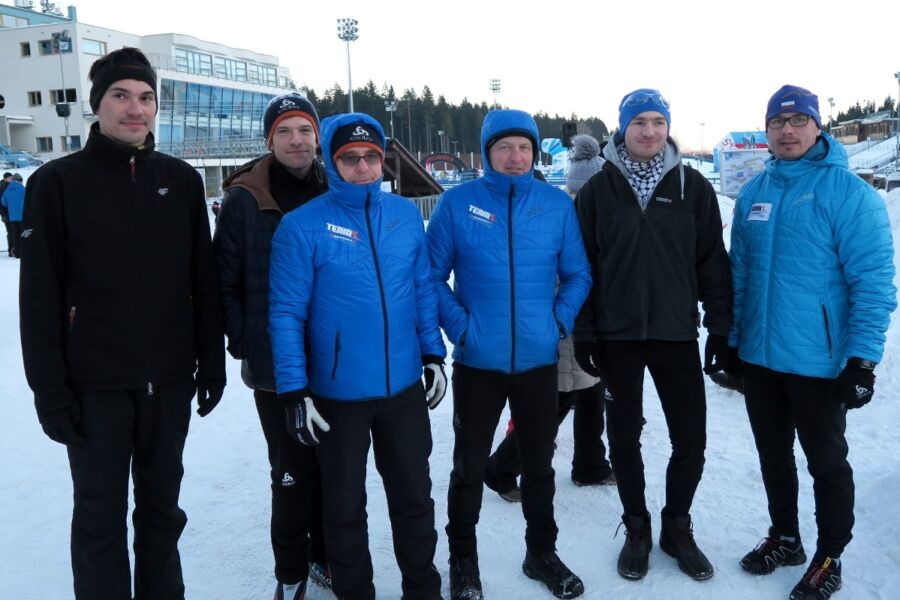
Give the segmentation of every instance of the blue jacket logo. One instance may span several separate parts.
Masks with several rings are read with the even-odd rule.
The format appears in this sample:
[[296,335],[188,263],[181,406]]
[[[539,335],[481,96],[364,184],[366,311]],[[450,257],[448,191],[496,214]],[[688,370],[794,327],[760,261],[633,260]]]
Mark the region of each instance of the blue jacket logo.
[[468,207],[468,211],[473,218],[478,221],[488,224],[494,224],[496,221],[496,217],[494,214],[479,208],[475,206],[470,204]]
[[345,241],[356,242],[359,240],[359,233],[349,228],[343,227],[329,223],[326,223],[328,232],[330,233],[332,238]]

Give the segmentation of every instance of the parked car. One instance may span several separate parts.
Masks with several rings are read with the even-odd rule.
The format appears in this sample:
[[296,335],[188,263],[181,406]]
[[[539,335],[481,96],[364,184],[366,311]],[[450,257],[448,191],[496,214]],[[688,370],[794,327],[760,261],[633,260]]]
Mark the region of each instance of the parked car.
[[886,178],[886,182],[885,191],[889,192],[895,189],[900,188],[900,170],[890,175]]
[[0,144],[0,165],[4,168],[22,168],[30,166],[39,166],[43,164],[43,160],[27,152],[15,149],[7,145]]

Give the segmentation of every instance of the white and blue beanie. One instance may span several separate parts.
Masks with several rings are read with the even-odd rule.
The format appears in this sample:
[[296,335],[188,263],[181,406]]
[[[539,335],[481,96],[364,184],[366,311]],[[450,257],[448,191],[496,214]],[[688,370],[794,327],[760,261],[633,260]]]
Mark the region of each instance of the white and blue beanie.
[[625,95],[620,103],[619,110],[619,131],[622,136],[633,118],[646,111],[656,111],[665,117],[668,129],[671,129],[671,120],[668,102],[657,89],[646,88],[640,88]]
[[771,97],[768,103],[765,120],[766,126],[773,117],[786,113],[800,113],[808,115],[813,119],[821,131],[822,127],[817,96],[805,88],[791,85],[784,85]]

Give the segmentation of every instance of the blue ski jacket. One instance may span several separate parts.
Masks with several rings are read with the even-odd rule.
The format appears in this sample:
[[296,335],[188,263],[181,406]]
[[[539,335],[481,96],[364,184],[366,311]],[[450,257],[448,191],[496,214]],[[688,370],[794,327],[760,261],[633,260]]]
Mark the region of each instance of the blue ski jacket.
[[768,159],[765,170],[745,185],[738,198],[733,221],[730,253],[734,283],[734,318],[729,341],[743,360],[781,372],[821,378],[835,378],[849,357],[880,361],[891,312],[896,308],[892,235],[885,203],[870,186],[849,170],[845,149],[824,131],[814,146],[799,160]]
[[431,279],[423,222],[416,205],[406,199],[381,190],[381,179],[367,185],[350,184],[341,178],[332,159],[331,143],[336,130],[347,124],[364,123],[377,129],[383,141],[384,135],[379,123],[364,113],[348,113],[322,120],[322,147],[329,190],[284,216],[275,234],[271,251],[269,327],[273,352],[277,390],[280,394],[307,388],[316,396],[342,401],[360,401],[394,396],[421,380],[424,355],[446,356],[438,324],[437,300]]
[[[486,159],[483,177],[444,192],[429,222],[427,236],[433,274],[439,298],[441,326],[455,346],[452,359],[470,367],[506,373],[515,373],[557,363],[559,338],[569,336],[577,314],[591,287],[590,271],[573,202],[565,192],[534,178],[533,171],[514,177],[493,170]],[[486,115],[481,134],[482,156],[487,157],[487,142],[501,134],[530,137],[535,144],[540,137],[532,116],[516,110],[495,110]],[[448,282],[452,270],[454,279],[452,290]]]

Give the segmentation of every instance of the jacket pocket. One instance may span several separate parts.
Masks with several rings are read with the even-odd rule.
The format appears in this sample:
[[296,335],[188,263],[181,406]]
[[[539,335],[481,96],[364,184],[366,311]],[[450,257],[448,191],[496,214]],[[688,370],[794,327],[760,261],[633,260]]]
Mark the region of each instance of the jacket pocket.
[[341,348],[340,341],[341,332],[337,329],[335,337],[334,351],[333,366],[331,376],[332,380],[336,379],[336,373],[338,368],[340,352]]
[[833,345],[831,333],[830,328],[830,322],[827,309],[823,303],[821,309],[823,317],[824,330],[826,339],[827,350],[830,358],[833,353]]

